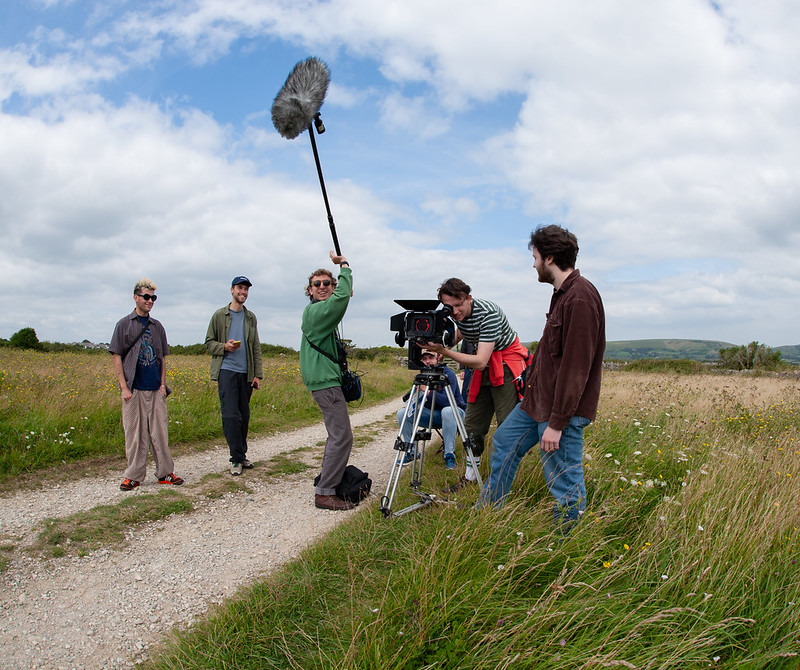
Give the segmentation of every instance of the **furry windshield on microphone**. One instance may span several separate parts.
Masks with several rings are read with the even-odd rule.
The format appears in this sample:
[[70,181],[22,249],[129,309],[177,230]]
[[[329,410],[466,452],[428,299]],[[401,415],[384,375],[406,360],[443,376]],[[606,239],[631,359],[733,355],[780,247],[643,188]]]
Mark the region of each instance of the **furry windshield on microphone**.
[[272,111],[273,124],[278,132],[287,139],[294,139],[309,127],[324,101],[330,80],[329,70],[323,61],[315,57],[310,57],[297,63],[273,102]]

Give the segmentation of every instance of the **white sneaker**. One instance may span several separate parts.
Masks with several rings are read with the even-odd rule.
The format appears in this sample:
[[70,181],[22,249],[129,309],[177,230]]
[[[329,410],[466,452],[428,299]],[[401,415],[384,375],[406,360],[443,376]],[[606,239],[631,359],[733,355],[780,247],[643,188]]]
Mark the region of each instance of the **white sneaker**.
[[[465,477],[468,481],[472,482],[477,480],[477,473],[470,462],[468,462],[465,473]],[[478,458],[474,458],[476,467],[480,467],[480,461]]]
[[230,470],[231,475],[236,476],[241,475],[243,470],[243,465],[240,463],[233,463]]

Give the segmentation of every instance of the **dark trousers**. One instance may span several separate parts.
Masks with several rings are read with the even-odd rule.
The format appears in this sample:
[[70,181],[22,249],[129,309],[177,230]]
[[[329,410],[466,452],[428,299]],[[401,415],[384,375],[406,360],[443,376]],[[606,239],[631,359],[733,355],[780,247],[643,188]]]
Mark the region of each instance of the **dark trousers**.
[[247,438],[250,414],[249,404],[252,393],[252,389],[246,373],[238,373],[223,369],[219,372],[218,385],[218,390],[220,401],[223,432],[230,450],[230,462],[235,463],[241,463],[245,460],[247,451]]
[[465,428],[468,435],[472,435],[475,441],[473,448],[473,453],[476,458],[481,456],[485,447],[485,438],[489,431],[492,418],[496,417],[498,427],[511,412],[519,401],[513,375],[508,367],[504,365],[504,383],[500,386],[492,386],[489,376],[488,367],[483,371],[479,393],[474,403],[468,403],[465,420]]

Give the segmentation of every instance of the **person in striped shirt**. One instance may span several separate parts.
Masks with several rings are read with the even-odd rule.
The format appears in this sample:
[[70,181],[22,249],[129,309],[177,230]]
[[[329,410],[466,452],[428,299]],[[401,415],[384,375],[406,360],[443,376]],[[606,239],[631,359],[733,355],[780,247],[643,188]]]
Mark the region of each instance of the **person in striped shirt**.
[[[491,301],[472,297],[471,287],[459,278],[449,278],[439,287],[438,298],[443,305],[449,306],[458,327],[455,345],[462,339],[473,345],[474,353],[466,353],[434,343],[424,344],[425,348],[441,353],[474,372],[469,391],[465,422],[466,432],[474,439],[473,452],[478,466],[485,447],[485,440],[493,417],[501,424],[519,401],[515,380],[526,366],[530,358],[530,352],[520,342],[518,337],[501,308]],[[445,492],[453,492],[476,480],[477,476],[469,463],[464,475]]]

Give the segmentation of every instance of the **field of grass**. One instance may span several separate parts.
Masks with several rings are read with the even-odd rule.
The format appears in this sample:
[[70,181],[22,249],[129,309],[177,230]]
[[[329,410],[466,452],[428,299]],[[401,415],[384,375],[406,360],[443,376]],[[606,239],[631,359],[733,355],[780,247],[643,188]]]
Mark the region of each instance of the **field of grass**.
[[[800,382],[794,377],[698,374],[682,368],[677,372],[610,371],[605,374],[599,417],[586,432],[587,513],[568,538],[553,532],[550,502],[535,451],[523,460],[510,502],[500,511],[473,511],[477,490],[466,491],[454,502],[431,506],[396,519],[384,519],[377,506],[386,482],[376,482],[373,501],[279,572],[247,587],[189,630],[176,631],[152,656],[146,668],[447,669],[702,668],[787,669],[800,667],[800,496]],[[40,353],[0,349],[0,488],[19,485],[19,475],[68,462],[80,468],[103,457],[124,461],[119,399],[108,356],[62,352]],[[170,438],[175,449],[195,449],[221,439],[216,387],[208,381],[206,356],[171,356]],[[278,354],[265,362],[266,387],[253,396],[253,432],[266,433],[320,420],[318,410],[300,382],[296,357]],[[133,524],[142,512],[119,504],[48,522],[40,536],[41,552],[60,558],[67,537],[79,553],[113,541],[112,534]],[[361,362],[368,403],[400,395],[409,385],[409,371],[388,359]],[[188,511],[186,500],[162,495],[140,501],[154,517]],[[423,489],[436,492],[455,477],[435,458],[428,458]],[[212,496],[230,478],[200,482],[194,494]],[[416,500],[404,477],[393,508],[398,509]],[[290,457],[270,477],[303,465]],[[13,545],[0,544],[0,573]]]
[[[42,352],[4,347],[0,350],[0,491],[18,478],[45,468],[114,457],[124,462],[124,436],[121,423],[120,394],[112,371],[111,356],[104,353],[68,352]],[[173,450],[219,443],[222,433],[216,384],[209,380],[209,357],[205,355],[172,355],[168,358],[167,381],[173,392],[168,399],[170,444]],[[264,359],[264,383],[251,399],[251,435],[261,435],[309,424],[320,419],[319,410],[300,380],[298,354],[283,354]],[[376,360],[358,361],[351,366],[363,372],[364,407],[400,395],[409,386],[409,372],[388,356]]]
[[[476,490],[462,496],[458,504],[435,505],[396,519],[383,519],[375,501],[278,573],[247,588],[190,630],[178,632],[145,665],[149,668],[413,669],[590,668],[666,668],[796,669],[800,664],[800,499],[796,482],[800,474],[800,388],[796,379],[611,372],[605,375],[600,414],[586,435],[588,509],[580,524],[566,539],[553,531],[550,501],[543,482],[536,452],[524,459],[510,502],[500,511],[473,511]],[[425,473],[433,490],[450,476],[434,458]]]

